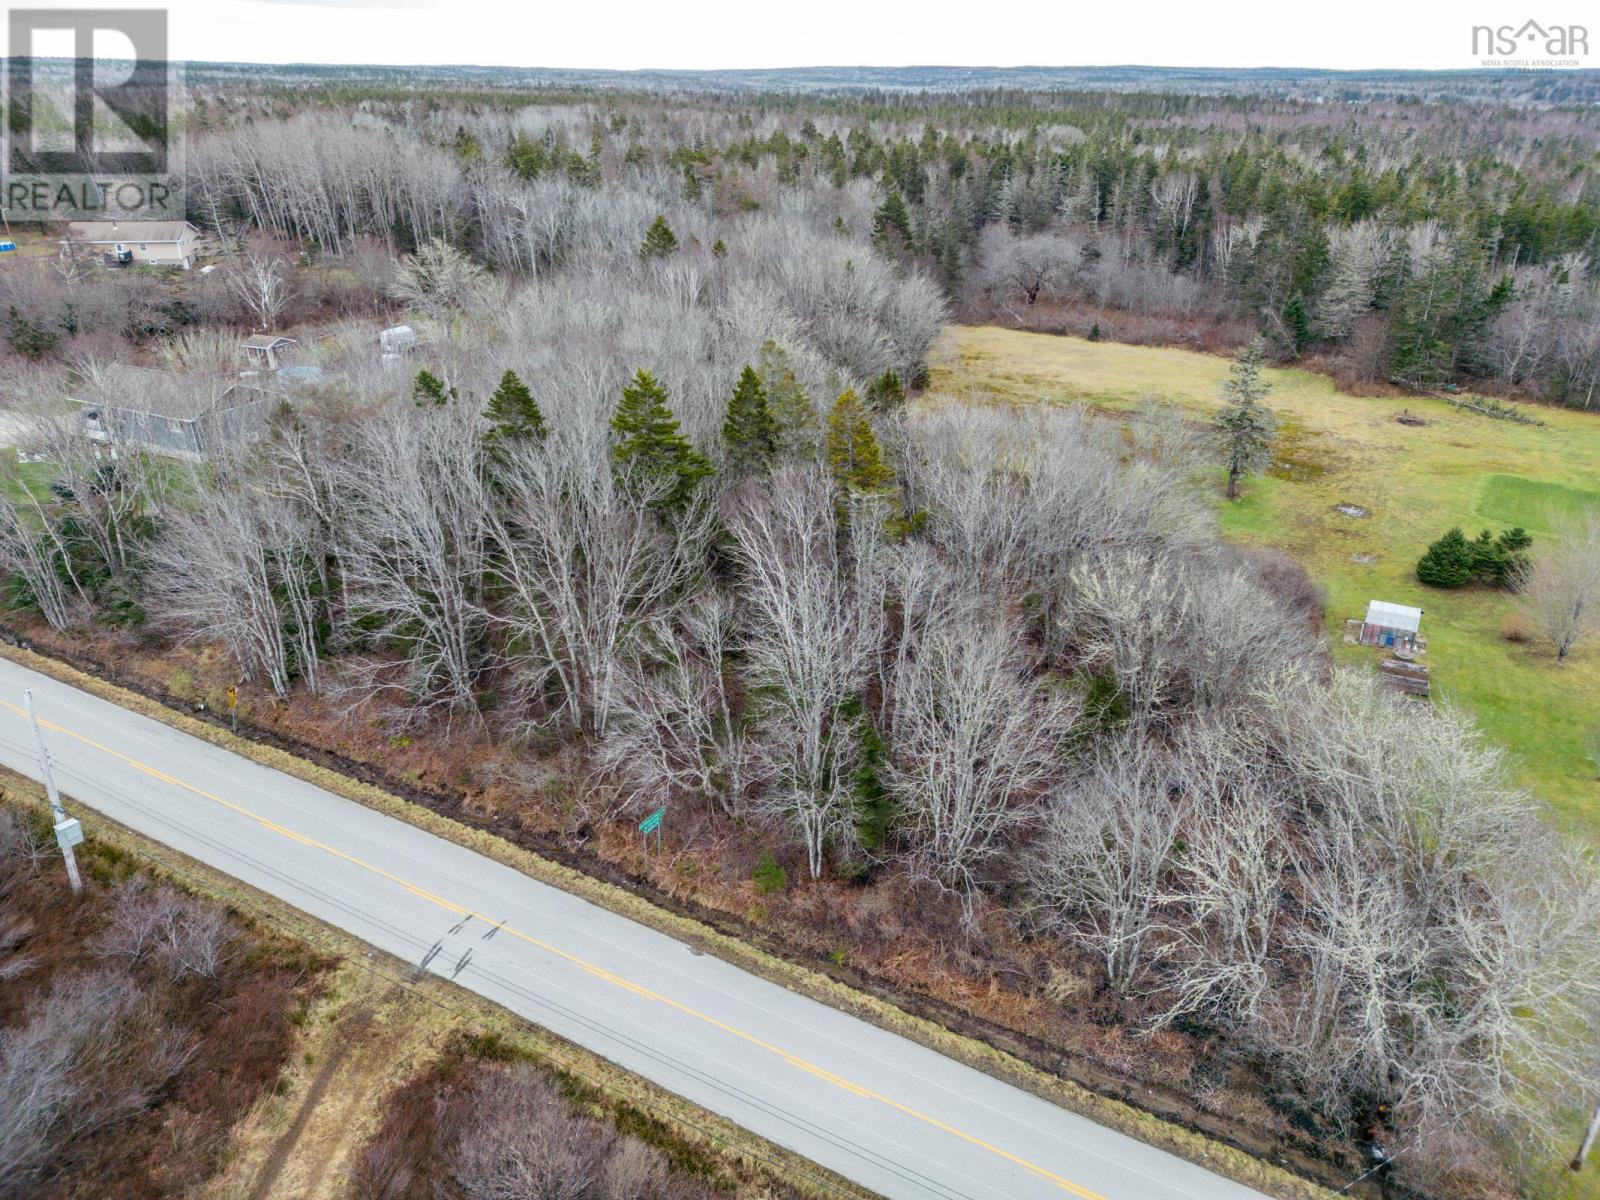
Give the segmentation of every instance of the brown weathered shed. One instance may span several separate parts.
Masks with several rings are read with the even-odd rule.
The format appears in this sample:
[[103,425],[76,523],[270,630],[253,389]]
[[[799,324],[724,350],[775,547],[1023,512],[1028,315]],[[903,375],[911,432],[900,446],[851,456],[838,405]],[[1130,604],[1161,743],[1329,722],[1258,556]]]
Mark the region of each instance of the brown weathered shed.
[[297,340],[283,335],[269,334],[257,334],[246,339],[242,344],[248,361],[253,367],[275,370],[289,357],[298,344]]

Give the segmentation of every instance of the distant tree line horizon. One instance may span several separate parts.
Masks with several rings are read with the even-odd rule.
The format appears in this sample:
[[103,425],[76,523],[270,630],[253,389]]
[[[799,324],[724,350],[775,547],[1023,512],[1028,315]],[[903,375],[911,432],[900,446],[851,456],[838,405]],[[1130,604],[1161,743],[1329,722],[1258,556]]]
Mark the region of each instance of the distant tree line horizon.
[[[497,269],[542,270],[562,254],[562,212],[603,197],[630,178],[653,181],[666,223],[694,238],[699,224],[782,207],[803,194],[835,207],[856,236],[866,220],[878,252],[939,281],[965,318],[1010,317],[1050,327],[1032,312],[1039,301],[1128,318],[1104,323],[1106,336],[1181,341],[1203,327],[1228,329],[1238,344],[1260,329],[1280,359],[1320,352],[1354,382],[1397,376],[1430,387],[1479,380],[1581,409],[1600,404],[1600,200],[1593,153],[1596,117],[1582,110],[1364,100],[1330,107],[1239,95],[938,93],[917,97],[728,96],[695,102],[616,96],[518,111],[513,95],[468,104],[359,102],[364,121],[337,158],[305,137],[297,155],[263,132],[259,98],[221,96],[201,104],[189,192],[198,217],[214,224],[255,225],[335,251],[365,233],[407,250],[433,236],[448,236]],[[272,97],[286,132],[319,133],[336,104],[315,92]],[[387,129],[388,147],[367,145]],[[283,188],[288,169],[304,177]]]

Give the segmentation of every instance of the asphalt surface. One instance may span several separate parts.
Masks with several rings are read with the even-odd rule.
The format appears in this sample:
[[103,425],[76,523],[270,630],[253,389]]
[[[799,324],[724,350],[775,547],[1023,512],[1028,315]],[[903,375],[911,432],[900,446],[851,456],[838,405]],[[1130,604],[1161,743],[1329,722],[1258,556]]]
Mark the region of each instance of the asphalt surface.
[[40,775],[23,707],[24,688],[31,687],[60,790],[69,798],[217,868],[381,949],[465,987],[884,1196],[914,1200],[1015,1200],[1069,1196],[1092,1200],[1241,1200],[1261,1194],[1067,1111],[890,1033],[799,995],[440,838],[10,662],[0,660],[0,762],[25,775]]

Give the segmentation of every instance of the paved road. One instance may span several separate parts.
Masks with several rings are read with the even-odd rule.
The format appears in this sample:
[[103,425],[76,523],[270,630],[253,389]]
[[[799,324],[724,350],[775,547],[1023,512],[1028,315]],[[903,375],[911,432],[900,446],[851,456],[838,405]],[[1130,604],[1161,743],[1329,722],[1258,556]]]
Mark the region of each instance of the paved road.
[[1240,1200],[1260,1194],[1100,1126],[874,1026],[830,1009],[428,833],[7,661],[0,660],[0,762],[26,775],[38,776],[22,705],[24,687],[31,687],[62,791],[70,798],[277,897],[402,959],[448,978],[882,1195],[907,1200],[1015,1200],[1069,1196],[1092,1200]]

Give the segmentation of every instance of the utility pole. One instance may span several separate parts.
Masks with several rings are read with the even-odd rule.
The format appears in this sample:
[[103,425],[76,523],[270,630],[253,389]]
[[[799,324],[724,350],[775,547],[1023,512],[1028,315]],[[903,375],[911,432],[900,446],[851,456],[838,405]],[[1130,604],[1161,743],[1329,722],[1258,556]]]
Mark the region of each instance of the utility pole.
[[75,860],[74,847],[83,841],[82,824],[75,818],[69,817],[63,807],[54,780],[49,757],[35,712],[31,689],[25,689],[26,706],[33,734],[42,777],[51,808],[55,835],[63,854],[70,883],[74,893],[81,893],[81,881]]
[[1571,1170],[1575,1172],[1581,1171],[1585,1160],[1600,1134],[1600,1102],[1598,1104],[1587,1128],[1586,1134],[1576,1155],[1570,1163]]

